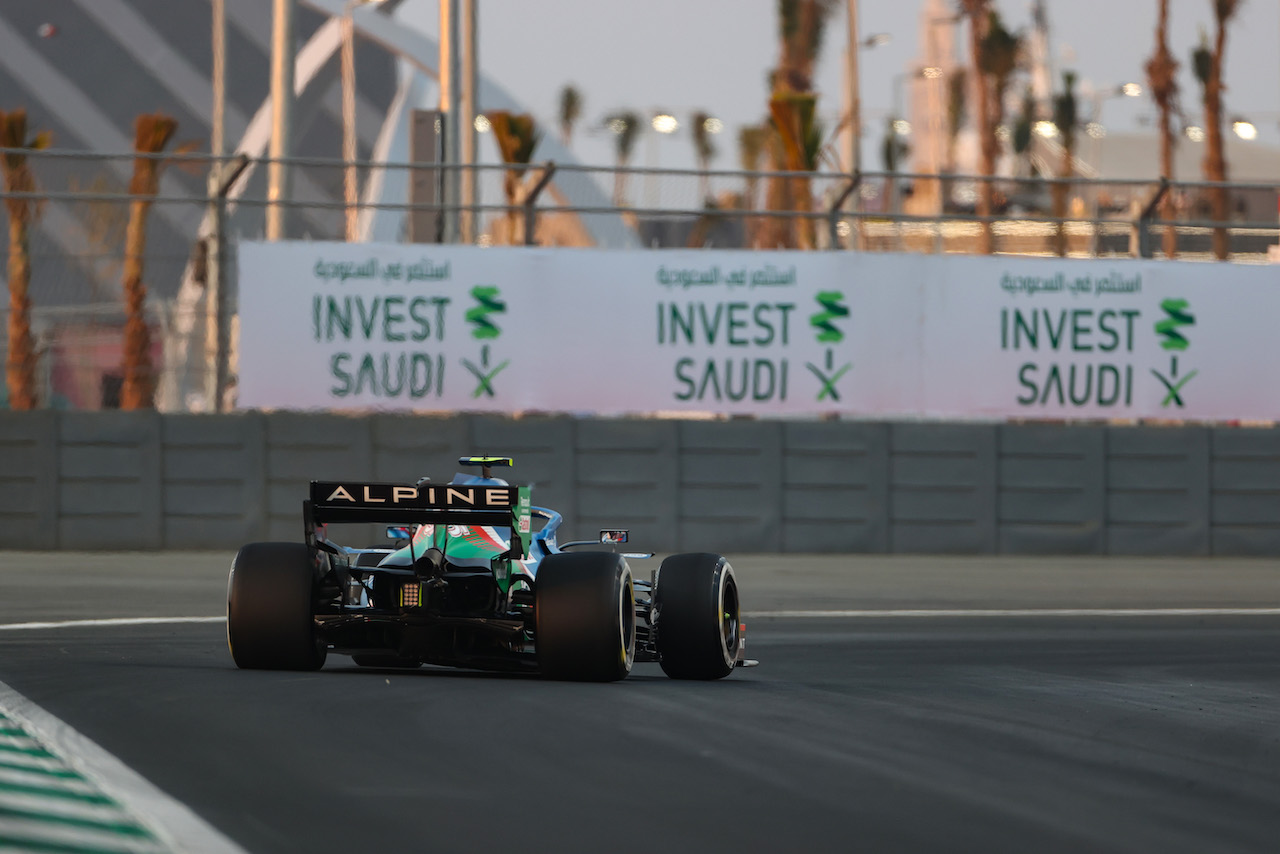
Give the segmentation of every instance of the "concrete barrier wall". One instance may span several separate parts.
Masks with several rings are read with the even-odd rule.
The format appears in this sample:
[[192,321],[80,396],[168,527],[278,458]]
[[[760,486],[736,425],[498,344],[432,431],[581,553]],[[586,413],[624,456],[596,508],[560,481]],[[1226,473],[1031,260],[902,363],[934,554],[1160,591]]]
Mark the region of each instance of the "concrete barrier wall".
[[[286,413],[207,416],[124,413],[0,413],[0,549],[84,549],[233,548],[247,541],[301,537],[300,506],[310,479],[413,480],[424,474],[447,480],[457,468],[456,457],[469,452],[510,454],[518,461],[511,480],[534,485],[535,503],[562,511],[570,537],[591,537],[599,527],[630,527],[637,548],[739,552],[858,552],[1184,555],[1280,555],[1280,429],[846,422],[588,420],[479,416],[431,417]],[[376,530],[345,532],[354,545],[377,540]]]

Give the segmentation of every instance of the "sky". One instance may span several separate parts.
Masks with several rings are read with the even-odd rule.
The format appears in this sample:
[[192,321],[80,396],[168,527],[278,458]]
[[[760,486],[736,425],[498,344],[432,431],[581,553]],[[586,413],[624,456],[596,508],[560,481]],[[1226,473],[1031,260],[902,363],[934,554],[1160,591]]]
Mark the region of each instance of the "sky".
[[[767,110],[766,74],[778,62],[776,0],[594,0],[478,0],[480,12],[480,69],[522,102],[547,132],[557,133],[559,92],[566,83],[576,86],[584,97],[584,110],[571,147],[583,163],[605,165],[614,163],[613,138],[601,127],[604,116],[619,110],[668,111],[682,121],[699,109],[723,119],[714,169],[738,169],[737,128],[761,121]],[[1145,85],[1144,63],[1153,50],[1157,0],[1046,0],[1055,67],[1077,71],[1080,92],[1108,89],[1131,80]],[[1280,0],[1245,0],[1227,33],[1227,115],[1248,117],[1259,128],[1258,144],[1280,147]],[[918,63],[922,0],[859,0],[860,34],[887,33],[893,40],[860,53],[864,168],[881,169],[877,141],[893,100],[894,76]],[[1212,0],[1171,0],[1170,48],[1182,63],[1181,83],[1184,110],[1194,118],[1201,113],[1199,87],[1191,73],[1189,57],[1202,27],[1212,35]],[[829,26],[815,83],[828,127],[835,123],[842,101],[846,16],[841,9]],[[638,166],[693,167],[693,144],[685,123],[678,133],[637,143],[632,163]],[[1152,100],[1147,96],[1106,100],[1101,119],[1110,132],[1138,131],[1156,115]],[[434,36],[439,30],[439,0],[406,0],[397,16]],[[1009,29],[1031,29],[1031,0],[994,0]],[[482,142],[482,159],[492,158],[492,142]]]

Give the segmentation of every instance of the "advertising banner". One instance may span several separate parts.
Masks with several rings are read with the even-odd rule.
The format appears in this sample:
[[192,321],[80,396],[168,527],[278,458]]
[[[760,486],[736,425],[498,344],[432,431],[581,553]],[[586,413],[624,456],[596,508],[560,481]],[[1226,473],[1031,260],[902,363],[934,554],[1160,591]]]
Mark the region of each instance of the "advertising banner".
[[239,258],[240,306],[239,405],[246,408],[543,411],[601,414],[696,412],[807,416],[838,412],[849,417],[1274,419],[1280,416],[1280,372],[1270,371],[1269,319],[1280,313],[1280,277],[1273,268],[1169,262],[795,252],[678,250],[612,251],[290,242],[242,244]]
[[1268,369],[1271,348],[1268,317],[1280,309],[1280,273],[1274,268],[1221,264],[1111,260],[1053,260],[1010,258],[937,259],[933,265],[920,303],[927,331],[918,356],[924,383],[916,411],[923,415],[1013,418],[1165,418],[1207,420],[1268,419],[1280,418],[1280,376]]

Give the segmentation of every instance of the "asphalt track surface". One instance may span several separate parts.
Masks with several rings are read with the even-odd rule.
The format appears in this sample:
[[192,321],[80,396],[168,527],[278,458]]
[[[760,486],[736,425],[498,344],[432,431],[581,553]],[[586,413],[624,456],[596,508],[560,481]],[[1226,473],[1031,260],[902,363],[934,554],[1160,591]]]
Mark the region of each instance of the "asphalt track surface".
[[[714,683],[673,683],[654,665],[640,665],[624,683],[590,685],[432,668],[409,672],[360,670],[336,656],[317,674],[250,672],[233,668],[221,623],[107,624],[0,630],[0,680],[105,749],[249,852],[474,851],[492,847],[533,851],[1270,852],[1280,837],[1280,612],[1232,613],[1280,608],[1280,564],[1276,561],[734,556],[748,612],[897,612],[903,616],[757,617],[748,620],[749,651],[762,665]],[[222,613],[229,554],[89,555],[0,553],[0,625],[104,618],[217,617]]]

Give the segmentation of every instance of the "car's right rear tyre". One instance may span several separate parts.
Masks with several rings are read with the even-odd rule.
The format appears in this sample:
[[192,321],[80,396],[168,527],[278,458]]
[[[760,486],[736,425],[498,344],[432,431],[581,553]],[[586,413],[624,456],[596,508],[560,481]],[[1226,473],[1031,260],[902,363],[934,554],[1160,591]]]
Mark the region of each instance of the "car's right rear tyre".
[[636,632],[633,580],[629,565],[621,555],[604,552],[581,552],[549,555],[540,562],[535,581],[535,642],[540,673],[549,678],[580,681],[617,681],[630,674],[634,660]]
[[733,671],[742,641],[740,629],[741,610],[736,578],[729,562],[722,555],[706,553],[675,554],[663,561],[657,575],[653,604],[657,649],[661,668],[670,678],[708,680],[722,678]]
[[327,653],[327,646],[317,638],[313,616],[316,570],[312,552],[305,544],[276,542],[251,543],[241,548],[232,564],[228,584],[227,629],[229,646],[236,666],[246,669],[315,670],[323,666]]

